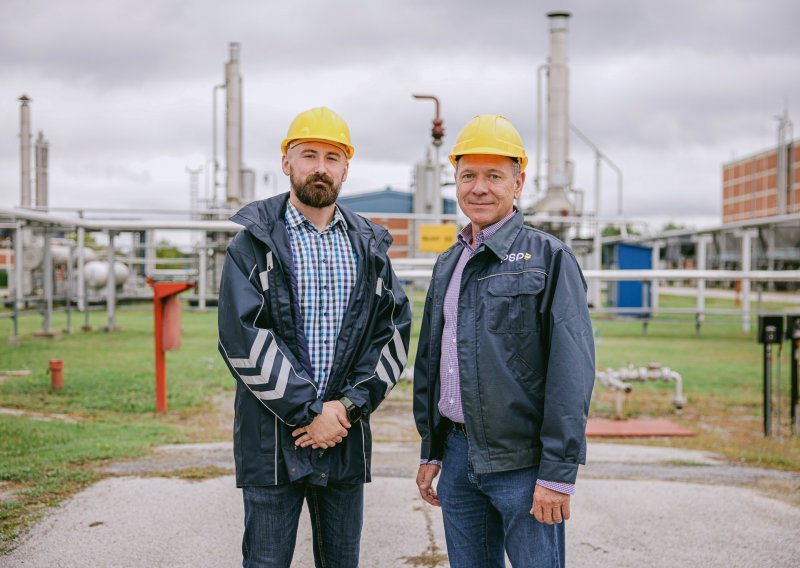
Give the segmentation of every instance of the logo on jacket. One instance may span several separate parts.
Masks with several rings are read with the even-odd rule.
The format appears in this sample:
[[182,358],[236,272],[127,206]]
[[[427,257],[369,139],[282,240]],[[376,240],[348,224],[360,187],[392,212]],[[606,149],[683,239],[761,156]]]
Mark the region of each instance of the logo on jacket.
[[521,253],[511,253],[504,256],[502,260],[512,262],[523,260],[527,261],[531,259],[532,255],[528,252],[523,252],[525,253],[519,252]]

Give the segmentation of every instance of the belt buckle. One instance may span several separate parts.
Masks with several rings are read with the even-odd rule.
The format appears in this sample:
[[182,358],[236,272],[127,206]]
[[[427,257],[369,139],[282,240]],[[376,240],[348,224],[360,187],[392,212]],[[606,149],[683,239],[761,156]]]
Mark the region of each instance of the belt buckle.
[[454,428],[464,434],[465,438],[467,436],[467,432],[465,423],[453,422],[453,424]]

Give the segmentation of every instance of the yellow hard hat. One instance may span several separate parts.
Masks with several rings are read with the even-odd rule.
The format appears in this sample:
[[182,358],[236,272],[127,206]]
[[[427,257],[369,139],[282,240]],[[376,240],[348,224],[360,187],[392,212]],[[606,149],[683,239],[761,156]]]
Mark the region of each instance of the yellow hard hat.
[[483,154],[505,156],[515,159],[519,162],[521,171],[525,170],[528,161],[521,137],[509,120],[500,115],[476,115],[459,133],[449,158],[454,167],[458,157],[465,155]]
[[285,155],[291,143],[295,141],[317,141],[331,143],[340,147],[345,151],[348,159],[354,155],[354,149],[350,143],[350,133],[347,124],[337,113],[326,107],[318,107],[299,113],[290,124],[286,137],[281,144],[281,152]]

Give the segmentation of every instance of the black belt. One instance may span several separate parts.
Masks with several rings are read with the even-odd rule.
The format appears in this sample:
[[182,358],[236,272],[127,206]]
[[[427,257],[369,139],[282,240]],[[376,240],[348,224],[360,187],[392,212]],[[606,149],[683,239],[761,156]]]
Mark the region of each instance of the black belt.
[[467,436],[467,431],[466,427],[464,423],[456,422],[451,422],[452,425],[454,429],[464,434],[464,436]]

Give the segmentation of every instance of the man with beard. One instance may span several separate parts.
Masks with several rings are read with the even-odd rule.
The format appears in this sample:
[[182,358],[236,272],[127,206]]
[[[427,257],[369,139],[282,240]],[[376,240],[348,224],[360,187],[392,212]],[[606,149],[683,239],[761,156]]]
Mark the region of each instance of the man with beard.
[[397,381],[406,361],[410,327],[410,308],[386,254],[392,239],[387,230],[335,203],[354,151],[346,122],[330,109],[322,107],[300,113],[293,121],[282,144],[282,170],[290,178],[291,192],[245,206],[230,219],[245,227],[229,245],[221,282],[219,305],[219,350],[237,382],[233,436],[237,486],[243,489],[244,511],[243,566],[290,566],[303,502],[307,502],[312,523],[315,566],[358,567],[363,510],[363,484],[370,481],[371,436],[369,418]]

